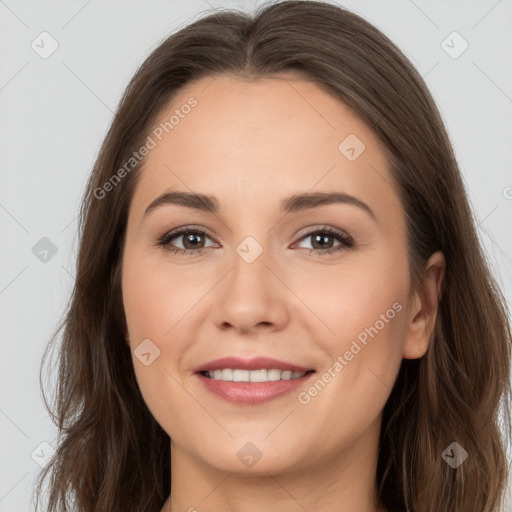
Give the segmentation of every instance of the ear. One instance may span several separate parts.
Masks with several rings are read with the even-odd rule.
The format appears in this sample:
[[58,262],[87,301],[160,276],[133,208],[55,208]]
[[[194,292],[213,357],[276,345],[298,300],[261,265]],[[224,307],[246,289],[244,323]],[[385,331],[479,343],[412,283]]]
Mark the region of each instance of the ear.
[[413,298],[409,312],[409,316],[406,340],[404,344],[402,356],[406,359],[414,359],[422,357],[426,352],[429,346],[436,321],[439,302],[442,296],[446,265],[445,259],[442,252],[436,251],[429,259],[417,289],[413,293]]

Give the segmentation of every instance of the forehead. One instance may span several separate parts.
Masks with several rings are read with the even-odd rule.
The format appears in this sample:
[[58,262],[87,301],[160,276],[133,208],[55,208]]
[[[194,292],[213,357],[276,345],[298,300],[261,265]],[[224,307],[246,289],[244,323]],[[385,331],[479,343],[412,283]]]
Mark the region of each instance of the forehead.
[[370,128],[342,102],[313,83],[292,73],[250,81],[225,75],[203,78],[182,88],[161,112],[153,124],[150,136],[155,143],[145,160],[133,202],[148,204],[157,195],[170,187],[217,195],[223,204],[225,198],[239,208],[248,203],[262,207],[262,201],[277,201],[285,195],[319,189],[341,189],[352,194],[381,203],[386,194],[394,194],[383,147]]
[[[178,93],[157,118],[155,126],[165,131],[162,135],[170,145],[179,146],[184,143],[184,148],[194,145],[203,152],[220,148],[234,152],[241,147],[245,153],[252,148],[260,160],[270,153],[274,160],[280,154],[285,158],[293,157],[286,150],[293,147],[299,155],[307,152],[313,147],[321,145],[325,149],[330,148],[337,157],[339,151],[338,144],[346,136],[354,132],[370,151],[376,149],[379,142],[367,125],[346,105],[319,86],[292,73],[264,78],[250,79],[237,78],[226,75],[207,77],[188,85]],[[266,152],[262,152],[257,140],[264,140]],[[192,109],[188,105],[192,102],[196,103]],[[193,130],[194,138],[190,141],[190,134]]]

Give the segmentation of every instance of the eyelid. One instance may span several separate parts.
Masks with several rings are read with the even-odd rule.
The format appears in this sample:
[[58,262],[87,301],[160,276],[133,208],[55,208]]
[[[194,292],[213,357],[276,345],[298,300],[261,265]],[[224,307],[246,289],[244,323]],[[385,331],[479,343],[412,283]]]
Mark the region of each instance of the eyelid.
[[[338,245],[328,249],[300,248],[300,249],[309,251],[308,254],[314,254],[320,257],[352,248],[356,246],[355,240],[345,231],[330,225],[318,225],[305,227],[294,237],[298,237],[297,241],[292,245],[292,248],[304,240],[318,233],[326,233],[330,236],[338,239]],[[172,253],[192,256],[201,254],[207,249],[212,248],[212,246],[201,247],[194,249],[184,249],[170,245],[170,240],[183,236],[187,233],[196,232],[200,235],[211,239],[215,244],[219,245],[204,227],[196,225],[184,225],[167,232],[159,238],[155,245]]]
[[319,232],[325,231],[342,235],[348,238],[351,238],[349,234],[345,231],[339,228],[330,225],[324,224],[315,224],[317,225],[308,226],[302,229],[294,236],[301,240],[305,236],[313,234]]
[[[215,242],[215,237],[212,236],[207,229],[201,226],[195,225],[184,225],[171,230],[166,232],[158,238],[157,245],[160,245],[163,240],[170,240],[174,238],[178,238],[183,235],[190,232],[196,232],[209,238],[217,244],[219,243]],[[189,252],[193,252],[190,249]],[[205,249],[204,247],[200,249]]]
[[336,251],[337,247],[344,246],[348,249],[355,246],[355,239],[344,230],[328,225],[317,225],[317,227],[313,226],[310,226],[302,230],[302,234],[298,235],[298,240],[293,244],[295,245],[317,233],[326,233],[330,236],[337,238],[340,244],[330,249],[323,250],[319,249],[308,249],[311,251],[322,253],[327,253]]

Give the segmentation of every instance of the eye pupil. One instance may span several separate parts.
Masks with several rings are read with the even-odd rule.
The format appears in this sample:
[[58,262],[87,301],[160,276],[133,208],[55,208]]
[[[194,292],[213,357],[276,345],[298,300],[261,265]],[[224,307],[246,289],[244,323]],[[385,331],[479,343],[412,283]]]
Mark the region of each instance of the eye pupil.
[[[313,247],[317,248],[315,246],[319,240],[323,240],[323,242],[325,242],[325,239],[332,238],[332,236],[330,235],[326,235],[318,234],[313,237]],[[325,243],[323,243],[322,242],[318,248],[320,249],[325,248]]]
[[[198,247],[197,238],[199,238],[202,236],[198,233],[191,233],[187,236],[184,236],[184,247],[193,249]],[[187,243],[191,243],[192,245],[191,247],[187,247]],[[193,242],[195,238],[196,242]]]

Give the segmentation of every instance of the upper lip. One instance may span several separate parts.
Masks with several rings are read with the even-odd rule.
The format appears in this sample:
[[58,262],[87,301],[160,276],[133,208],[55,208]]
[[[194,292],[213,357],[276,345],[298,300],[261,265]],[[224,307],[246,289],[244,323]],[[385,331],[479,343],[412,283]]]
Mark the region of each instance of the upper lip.
[[219,359],[213,360],[197,367],[194,371],[196,373],[207,371],[212,371],[222,369],[243,369],[247,370],[270,369],[277,369],[283,371],[306,372],[312,370],[312,368],[307,368],[291,363],[267,357],[257,357],[249,359],[245,359],[238,357],[225,357]]

